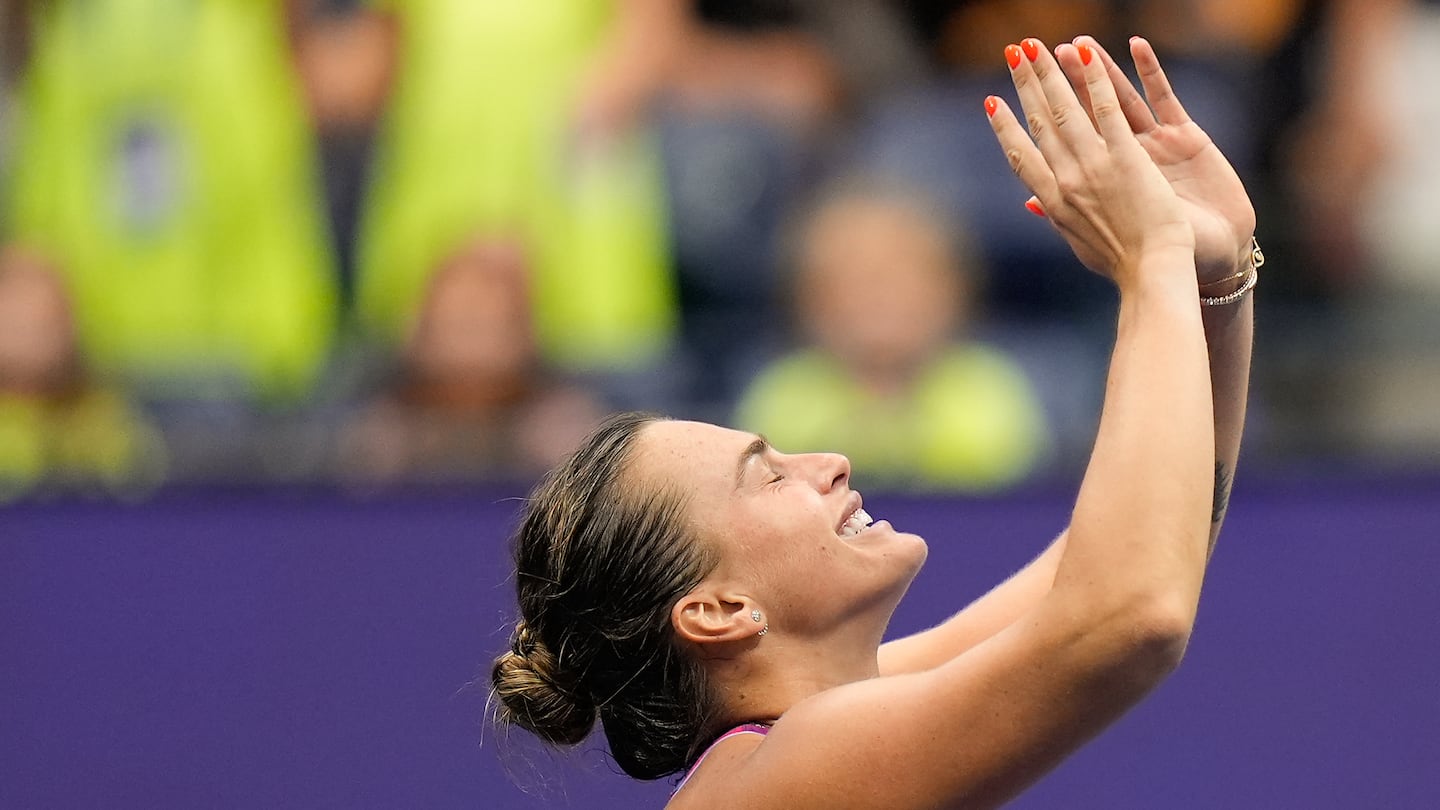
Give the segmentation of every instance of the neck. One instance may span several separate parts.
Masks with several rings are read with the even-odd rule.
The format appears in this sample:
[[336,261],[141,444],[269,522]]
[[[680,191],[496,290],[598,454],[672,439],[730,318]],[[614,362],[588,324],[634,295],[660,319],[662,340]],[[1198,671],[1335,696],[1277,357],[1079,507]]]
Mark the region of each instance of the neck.
[[822,640],[785,637],[771,632],[751,649],[733,658],[712,661],[710,672],[719,701],[724,708],[717,719],[719,730],[746,722],[772,723],[799,702],[830,689],[878,676],[878,640],[862,645],[840,646],[831,639]]

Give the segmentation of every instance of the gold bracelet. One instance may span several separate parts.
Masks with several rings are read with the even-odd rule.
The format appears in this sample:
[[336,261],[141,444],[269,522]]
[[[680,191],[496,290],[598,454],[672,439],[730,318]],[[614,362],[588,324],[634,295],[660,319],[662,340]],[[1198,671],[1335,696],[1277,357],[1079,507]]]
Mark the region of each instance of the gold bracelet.
[[1244,278],[1247,274],[1251,272],[1252,267],[1248,266],[1231,276],[1218,280],[1198,285],[1199,289],[1202,291],[1208,288],[1219,287]]
[[1252,236],[1252,247],[1249,267],[1235,276],[1230,277],[1220,282],[1212,282],[1200,287],[1215,286],[1224,282],[1232,281],[1243,276],[1244,280],[1238,288],[1230,293],[1215,297],[1200,296],[1200,303],[1205,306],[1222,306],[1237,302],[1257,286],[1258,282],[1258,268],[1264,265],[1265,257],[1256,238]]
[[1251,272],[1264,264],[1265,258],[1256,238],[1252,236],[1252,246],[1247,267],[1231,276],[1218,280],[1197,285],[1201,291],[1207,288],[1222,286],[1241,279]]
[[1216,297],[1200,296],[1200,303],[1205,306],[1223,306],[1239,301],[1258,285],[1258,271],[1252,269],[1249,274],[1239,288],[1228,294]]
[[1198,285],[1201,292],[1207,288],[1220,287],[1244,278],[1252,270],[1247,264],[1247,267],[1231,276],[1218,280]]

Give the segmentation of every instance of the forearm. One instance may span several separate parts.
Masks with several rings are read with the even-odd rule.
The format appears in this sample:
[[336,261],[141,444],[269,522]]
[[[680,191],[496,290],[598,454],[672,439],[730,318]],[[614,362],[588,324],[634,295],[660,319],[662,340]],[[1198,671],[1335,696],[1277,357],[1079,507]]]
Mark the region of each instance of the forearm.
[[[1060,562],[1067,548],[1068,529],[1026,567],[945,622],[929,630],[883,645],[880,655],[881,674],[919,671],[935,667],[986,640],[1036,607],[1052,590]],[[1252,294],[1234,305],[1201,308],[1202,323],[1208,352],[1214,429],[1214,478],[1208,551],[1212,551],[1226,512],[1245,421],[1251,355],[1254,307]]]
[[1213,402],[1215,445],[1214,479],[1208,551],[1212,552],[1226,514],[1245,423],[1253,341],[1254,297],[1252,293],[1236,304],[1202,308],[1202,318],[1208,349]]
[[[1163,601],[1178,609],[1193,611],[1203,574],[1213,478],[1214,442],[1209,361],[1193,285],[1159,283],[1165,264],[1182,261],[1168,255],[1147,265],[1148,280],[1137,291],[1122,292],[1119,323],[1098,435],[1072,519],[1065,556],[1061,559],[1051,597],[1067,600],[1078,613],[1093,615],[1128,611],[1138,602]],[[1193,274],[1193,257],[1184,256],[1185,267]]]

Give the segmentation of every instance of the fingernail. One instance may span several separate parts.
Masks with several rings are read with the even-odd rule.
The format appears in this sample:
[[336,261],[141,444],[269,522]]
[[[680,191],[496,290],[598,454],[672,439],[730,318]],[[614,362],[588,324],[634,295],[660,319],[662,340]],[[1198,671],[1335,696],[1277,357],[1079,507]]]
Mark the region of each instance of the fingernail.
[[986,98],[984,102],[985,111],[989,117],[993,117],[998,109],[998,97],[991,95]]
[[1022,57],[1021,47],[1011,44],[1006,46],[1004,53],[1007,61],[1012,70],[1018,68]]
[[1081,44],[1076,46],[1083,64],[1088,66],[1091,62],[1094,54],[1092,48],[1086,44]]
[[1045,217],[1045,212],[1038,202],[1033,197],[1025,202],[1025,206],[1027,210],[1036,215],[1041,217]]
[[1027,38],[1022,41],[1021,46],[1026,56],[1032,63],[1037,60],[1040,49],[1040,43],[1037,39],[1031,38]]

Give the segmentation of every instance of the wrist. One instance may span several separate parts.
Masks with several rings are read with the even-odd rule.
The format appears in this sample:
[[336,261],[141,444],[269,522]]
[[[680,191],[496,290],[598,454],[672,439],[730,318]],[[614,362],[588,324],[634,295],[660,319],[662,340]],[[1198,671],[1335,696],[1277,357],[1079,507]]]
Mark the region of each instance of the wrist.
[[1223,306],[1234,303],[1245,297],[1257,284],[1259,268],[1265,263],[1265,257],[1256,238],[1251,236],[1248,254],[1242,261],[1241,268],[1234,274],[1215,281],[1199,283],[1198,287],[1201,304],[1207,306]]
[[1193,249],[1182,246],[1168,246],[1160,248],[1146,249],[1127,262],[1129,271],[1116,275],[1116,283],[1122,296],[1135,293],[1184,292],[1193,297],[1194,293],[1195,267]]
[[[1211,295],[1219,294],[1223,287],[1229,287],[1229,282],[1234,279],[1243,278],[1253,266],[1253,252],[1256,238],[1251,234],[1245,238],[1240,248],[1232,261],[1219,263],[1201,263],[1197,261],[1197,278],[1202,290]],[[1223,292],[1230,292],[1228,288]]]

